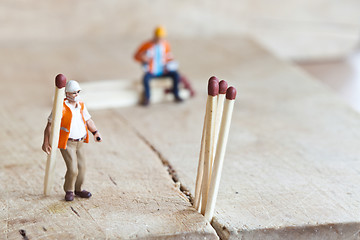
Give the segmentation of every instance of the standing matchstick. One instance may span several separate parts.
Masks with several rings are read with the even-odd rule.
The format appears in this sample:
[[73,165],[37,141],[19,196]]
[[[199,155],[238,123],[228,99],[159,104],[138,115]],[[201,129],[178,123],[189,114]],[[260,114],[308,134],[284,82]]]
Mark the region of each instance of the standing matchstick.
[[214,76],[209,79],[211,80],[215,80],[218,85],[218,87],[216,101],[215,106],[216,104],[214,111],[215,111],[214,124],[211,134],[212,138],[211,138],[210,153],[211,154],[209,167],[209,171],[208,178],[209,176],[208,183],[208,189],[209,187],[210,181],[213,164],[213,162],[215,155],[216,145],[217,139],[216,132],[217,116],[218,112],[219,90],[220,83],[219,85],[219,79]]
[[51,187],[53,174],[55,166],[56,154],[58,146],[61,119],[62,117],[63,101],[65,94],[64,88],[66,84],[66,77],[62,74],[58,74],[55,79],[55,94],[52,112],[52,122],[50,136],[50,146],[52,147],[50,153],[48,154],[45,173],[44,186],[44,195],[48,195]]
[[214,161],[213,171],[211,177],[211,182],[207,201],[205,214],[205,218],[210,222],[213,216],[219,186],[221,175],[224,158],[228,137],[233,109],[236,96],[236,89],[233,87],[228,87],[226,94],[226,98],[224,108],[224,112],[222,118],[221,125],[217,147],[216,154]]
[[[228,86],[227,82],[223,80],[222,79],[219,83],[219,91],[217,107],[216,112],[215,132],[214,143],[214,150],[213,155],[215,155],[216,151],[219,134],[220,126],[223,113],[224,101],[225,101],[226,93]],[[213,166],[213,163],[210,165]],[[211,167],[211,171],[212,173],[212,169]]]
[[[206,130],[207,116],[207,111],[205,111],[205,114],[203,128],[202,134],[200,151],[199,158],[197,173],[195,189],[195,193],[194,208],[198,210],[200,206],[201,192],[204,170],[204,161],[205,141]],[[214,81],[218,82],[218,79],[214,76],[213,76],[209,78],[209,81],[208,86],[210,82],[210,81]],[[206,110],[208,107],[209,101],[207,101],[206,106]]]
[[219,91],[217,109],[216,121],[215,138],[216,140],[215,145],[216,147],[217,140],[219,133],[220,126],[221,124],[221,120],[223,112],[224,103],[228,86],[227,82],[223,80],[222,79],[219,83]]
[[198,165],[196,181],[195,189],[195,193],[194,208],[199,211],[200,207],[201,191],[201,185],[203,177],[204,169],[204,156],[205,144],[204,137],[205,139],[206,123],[206,115],[205,113],[202,135],[200,150],[199,160]]
[[215,124],[217,101],[217,96],[219,92],[219,84],[216,80],[211,78],[208,83],[208,95],[206,109],[206,127],[205,134],[204,165],[204,172],[202,181],[201,192],[201,199],[202,197],[201,206],[201,212],[204,216],[206,207],[206,203],[208,195],[211,173],[211,168],[213,156],[213,148],[215,128]]

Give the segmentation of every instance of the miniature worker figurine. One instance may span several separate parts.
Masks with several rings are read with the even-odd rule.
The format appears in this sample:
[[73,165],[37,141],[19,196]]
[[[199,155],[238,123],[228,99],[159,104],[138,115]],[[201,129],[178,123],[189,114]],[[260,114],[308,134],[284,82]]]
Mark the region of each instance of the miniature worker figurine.
[[172,77],[173,82],[173,86],[172,91],[175,97],[175,102],[181,102],[182,100],[179,95],[178,85],[180,78],[178,73],[176,69],[177,68],[172,56],[169,43],[165,39],[166,35],[166,31],[163,27],[159,26],[154,31],[154,35],[152,39],[144,43],[139,47],[134,56],[135,60],[139,61],[143,65],[145,73],[143,78],[143,82],[145,93],[143,105],[145,106],[149,104],[150,96],[150,88],[149,83],[152,78]]
[[[66,83],[65,90],[66,96],[65,100],[64,98],[61,122],[59,141],[58,147],[65,161],[67,167],[67,171],[65,176],[64,189],[66,193],[65,198],[66,201],[72,201],[74,198],[74,194],[82,198],[89,198],[92,196],[90,192],[81,189],[84,181],[85,169],[84,142],[89,143],[89,137],[88,130],[94,135],[95,141],[100,142],[102,141],[101,136],[96,127],[85,105],[82,101],[79,101],[79,94],[81,89],[77,81],[71,80]],[[50,114],[47,125],[44,131],[44,138],[42,148],[47,154],[50,154],[51,148],[49,141],[50,136],[52,115]]]

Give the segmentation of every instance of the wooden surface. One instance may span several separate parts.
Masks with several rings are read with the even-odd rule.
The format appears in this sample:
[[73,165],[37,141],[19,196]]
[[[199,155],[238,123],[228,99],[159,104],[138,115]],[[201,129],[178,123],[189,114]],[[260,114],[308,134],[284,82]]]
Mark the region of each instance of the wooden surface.
[[[98,80],[96,81],[83,83],[81,87],[83,91],[81,97],[87,104],[87,108],[91,110],[118,108],[140,105],[143,100],[144,91],[141,77],[138,78],[134,80],[124,79],[102,80]],[[174,102],[174,96],[171,92],[167,93],[164,91],[172,88],[172,82],[170,78],[166,78],[155,80],[150,82],[151,94],[150,103],[169,102]],[[179,83],[179,96],[184,100],[190,98],[190,91],[184,88],[184,84]]]
[[328,86],[335,91],[352,107],[357,111],[360,112],[360,45],[353,53],[346,57],[335,60],[326,60],[318,62],[308,61],[301,62],[297,62],[298,65],[310,74]]
[[[65,171],[63,160],[58,157],[55,179],[55,189],[51,191],[49,197],[44,197],[42,191],[42,180],[44,172],[46,157],[37,149],[23,151],[24,156],[16,150],[15,146],[11,146],[7,142],[3,143],[1,167],[1,193],[1,210],[0,218],[3,222],[0,234],[1,239],[20,239],[19,230],[25,230],[29,239],[97,239],[162,238],[183,239],[184,237],[217,239],[214,231],[192,207],[184,195],[177,189],[157,155],[119,118],[114,118],[112,112],[93,113],[93,118],[97,120],[104,136],[104,144],[96,144],[92,142],[87,151],[88,168],[85,188],[93,193],[93,197],[88,200],[77,199],[73,202],[65,202],[62,188],[63,178]],[[22,123],[13,121],[6,124],[2,132],[8,132],[11,138],[18,135],[12,130]],[[15,140],[18,146],[23,149],[28,147]],[[24,128],[19,127],[19,131],[31,127],[24,122]],[[23,132],[24,138],[31,138]],[[32,143],[39,148],[39,143]]]
[[[359,128],[359,117],[330,91],[290,65],[278,60],[253,41],[241,36],[251,36],[278,57],[296,59],[319,59],[340,57],[349,53],[359,41],[358,1],[306,1],[298,0],[273,2],[248,0],[225,2],[207,2],[139,1],[106,2],[102,1],[21,1],[5,0],[0,3],[0,84],[0,211],[0,239],[74,239],[92,238],[101,239],[158,238],[183,239],[214,239],[218,236],[224,239],[359,239]],[[88,169],[85,187],[95,195],[89,200],[76,200],[71,203],[64,202],[62,187],[65,166],[59,155],[56,170],[56,184],[50,198],[42,195],[43,178],[46,156],[41,150],[42,135],[51,106],[54,76],[61,72],[80,83],[97,81],[101,79],[140,79],[141,69],[132,59],[132,54],[140,42],[150,37],[152,28],[159,23],[166,24],[175,56],[180,64],[180,71],[188,77],[198,93],[197,97],[181,104],[165,103],[152,105],[148,108],[136,107],[90,112],[102,133],[105,141],[100,144],[90,143],[88,147]],[[193,193],[206,98],[206,81],[210,75],[217,75],[237,87],[238,93],[214,220],[212,226],[193,210],[184,196],[175,186],[162,162],[172,165],[182,189]],[[166,13],[162,9],[175,9]]]
[[[1,79],[0,98],[1,135],[0,142],[0,239],[18,239],[22,237],[20,230],[24,230],[29,239],[132,239],[138,238],[155,239],[217,239],[214,229],[210,225],[201,215],[194,210],[184,194],[179,191],[156,152],[120,117],[110,110],[106,111],[90,112],[103,136],[103,143],[89,142],[87,156],[88,167],[84,188],[92,192],[93,198],[86,200],[76,199],[72,203],[65,202],[62,188],[65,165],[59,153],[55,174],[54,187],[48,198],[43,196],[43,182],[46,160],[46,154],[41,151],[42,138],[48,115],[51,110],[54,78],[60,71],[71,79],[79,80],[80,84],[85,79],[107,78],[120,69],[116,65],[125,59],[122,54],[116,56],[112,65],[108,53],[119,45],[103,45],[91,43],[83,44],[55,46],[51,45],[12,47],[1,48],[3,54],[0,61],[4,68],[0,72]],[[124,64],[120,71],[126,71],[136,64],[126,59],[129,64]],[[137,77],[138,71],[121,74],[125,77],[131,75]]]
[[[47,198],[41,194],[46,155],[41,150],[42,135],[51,106],[54,77],[60,72],[80,82],[119,78],[130,79],[138,78],[141,70],[128,58],[134,39],[124,39],[121,46],[115,41],[32,45],[2,46],[1,66],[0,113],[1,121],[0,156],[0,238],[16,239],[21,237],[20,230],[25,230],[29,239],[64,238],[154,238],[216,238],[215,231],[223,239],[358,239],[360,188],[358,184],[360,178],[359,151],[360,117],[330,91],[293,66],[273,57],[252,40],[244,38],[219,38],[211,41],[178,39],[175,43],[175,55],[181,64],[181,71],[187,75],[198,93],[197,97],[180,104],[171,103],[153,104],[149,108],[135,107],[90,112],[105,140],[99,144],[92,142],[88,145],[88,169],[85,187],[95,195],[89,200],[76,200],[71,203],[64,202],[62,186],[65,167],[60,155],[58,160],[53,194]],[[175,171],[182,187],[193,193],[206,98],[206,81],[212,74],[224,79],[239,90],[235,106],[213,225],[209,225],[200,214],[196,213],[184,196],[176,187],[161,162],[169,162]],[[195,48],[197,53],[187,60]]]
[[[55,43],[66,41],[86,41],[93,39],[106,41],[110,39],[115,40],[122,44],[122,39],[129,37],[134,37],[142,41],[150,37],[153,27],[159,24],[163,24],[168,27],[170,39],[213,37],[226,35],[231,36],[248,35],[254,37],[275,54],[288,59],[317,59],[336,58],[346,55],[352,51],[360,39],[360,25],[359,16],[360,2],[356,0],[278,0],[274,3],[266,0],[191,1],[187,2],[162,0],[150,1],[143,0],[137,1],[128,0],[124,1],[80,0],[74,1],[55,0],[51,1],[43,0],[2,0],[0,4],[0,43],[17,44],[22,42]],[[163,9],[172,9],[167,12]]]
[[[188,237],[208,237],[215,240],[214,232],[202,216],[195,211],[185,197],[175,186],[160,160],[147,144],[142,141],[131,129],[118,118],[114,118],[111,111],[98,113],[93,115],[101,127],[105,144],[96,144],[92,142],[88,149],[88,169],[85,187],[93,193],[93,197],[87,201],[78,199],[70,203],[63,201],[64,194],[62,189],[63,175],[65,171],[62,159],[58,158],[55,180],[55,189],[51,192],[49,197],[44,197],[41,190],[42,179],[44,171],[45,157],[37,150],[37,154],[28,151],[24,152],[26,158],[19,153],[10,158],[8,151],[4,151],[1,163],[1,192],[6,194],[1,196],[2,209],[0,217],[5,223],[1,230],[1,238],[10,239],[20,238],[19,230],[24,229],[30,239],[44,239],[53,237],[57,239],[81,239],[86,238],[105,239],[122,239],[146,237],[155,239],[168,237],[176,239],[177,234],[179,238]],[[16,122],[7,125],[11,128],[16,128]],[[9,163],[9,158],[16,162]],[[9,151],[17,151],[10,147]]]
[[[360,179],[359,155],[360,119],[358,114],[354,112],[328,89],[315,81],[298,69],[271,56],[252,41],[222,39],[201,45],[196,45],[197,49],[212,48],[211,56],[206,63],[213,72],[207,76],[214,74],[229,81],[229,84],[237,86],[238,92],[224,165],[213,225],[222,239],[358,239],[360,189],[357,183]],[[166,104],[151,106],[151,115],[142,108],[116,110],[117,114],[125,117],[161,154],[162,158],[168,160],[176,171],[182,186],[193,194],[206,98],[206,77],[204,76],[195,84],[203,89],[196,98],[177,106]],[[203,63],[201,57],[192,59],[195,65]],[[227,59],[226,64],[215,65],[223,59]]]

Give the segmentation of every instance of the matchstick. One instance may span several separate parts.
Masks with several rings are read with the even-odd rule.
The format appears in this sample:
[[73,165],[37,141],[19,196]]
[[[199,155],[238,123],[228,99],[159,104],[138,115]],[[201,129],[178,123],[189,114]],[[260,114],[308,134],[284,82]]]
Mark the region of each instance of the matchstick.
[[219,133],[219,137],[216,154],[214,161],[213,171],[211,177],[211,182],[206,206],[205,217],[209,222],[211,221],[213,216],[214,212],[215,205],[218,192],[221,175],[223,164],[226,148],[230,126],[233,109],[236,96],[236,89],[233,87],[228,87],[226,94],[226,98],[224,106],[224,110],[222,118],[220,131]]
[[206,123],[206,114],[205,114],[203,127],[201,143],[199,158],[197,173],[195,189],[195,195],[194,204],[194,208],[198,210],[198,212],[200,208],[201,190],[201,185],[203,177],[204,171],[204,156],[205,144],[204,137],[205,139]]
[[[199,210],[200,205],[201,193],[201,189],[204,171],[204,161],[205,141],[206,127],[207,115],[207,111],[205,111],[204,121],[202,134],[200,151],[199,158],[197,173],[195,189],[195,193],[194,208],[198,210]],[[218,82],[218,80],[215,76],[211,76],[213,77],[210,77],[209,82],[214,80]],[[209,101],[207,101],[206,106],[206,110],[208,107]]]
[[[225,101],[226,93],[228,86],[227,82],[223,80],[222,79],[219,83],[219,91],[217,107],[216,112],[215,134],[214,137],[214,147],[213,154],[214,156],[216,152],[218,139],[221,122],[222,117],[223,113],[224,101]],[[213,161],[211,165],[212,167],[213,165]],[[211,167],[211,171],[212,173],[212,169]]]
[[55,79],[55,94],[52,111],[52,117],[50,137],[51,152],[48,154],[45,173],[44,186],[44,195],[48,195],[50,191],[55,165],[56,155],[58,147],[61,119],[62,117],[63,101],[65,94],[64,88],[66,84],[66,77],[62,74],[58,74]]
[[[215,105],[216,105],[214,123],[214,127],[211,134],[212,134],[212,140],[210,148],[210,153],[211,155],[209,167],[209,172],[208,177],[209,175],[208,184],[210,184],[210,179],[213,165],[213,161],[215,156],[216,145],[215,144],[217,141],[216,131],[217,117],[217,110],[219,98],[219,94],[218,94],[216,98],[216,102],[217,101]],[[220,86],[219,79],[214,76],[209,79],[214,79],[217,83],[220,88]],[[219,89],[218,92],[219,93]]]
[[202,201],[201,202],[201,212],[203,215],[205,214],[206,204],[208,194],[211,172],[211,167],[213,155],[213,147],[215,128],[216,109],[217,105],[217,96],[219,92],[219,83],[214,79],[210,79],[208,83],[208,94],[206,110],[206,127],[205,134],[204,165],[204,172],[202,181],[201,194]]

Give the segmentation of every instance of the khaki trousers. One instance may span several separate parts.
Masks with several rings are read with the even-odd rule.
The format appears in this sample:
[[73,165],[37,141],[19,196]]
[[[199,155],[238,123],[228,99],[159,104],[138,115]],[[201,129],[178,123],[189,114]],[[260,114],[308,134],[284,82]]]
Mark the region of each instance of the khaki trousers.
[[64,188],[65,192],[68,191],[82,191],[81,187],[84,181],[85,173],[86,168],[85,163],[84,149],[83,147],[84,143],[82,142],[68,141],[66,149],[60,149],[62,155],[65,161],[67,167],[67,171],[65,177]]

